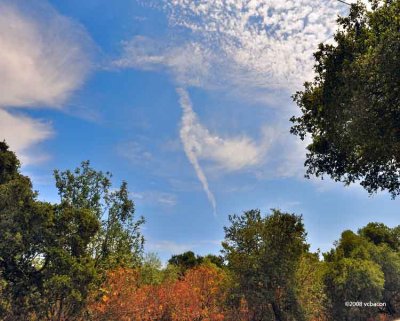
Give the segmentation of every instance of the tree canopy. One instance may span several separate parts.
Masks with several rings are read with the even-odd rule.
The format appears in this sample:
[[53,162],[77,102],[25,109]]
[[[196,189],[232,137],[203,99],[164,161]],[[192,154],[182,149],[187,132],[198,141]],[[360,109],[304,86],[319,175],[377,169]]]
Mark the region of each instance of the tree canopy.
[[125,265],[132,267],[139,264],[143,248],[144,239],[140,232],[140,227],[144,222],[144,217],[135,218],[135,209],[133,201],[130,198],[127,184],[124,180],[119,188],[113,188],[111,181],[112,174],[97,171],[90,167],[89,161],[84,161],[81,165],[73,171],[69,170],[63,171],[55,170],[54,173],[56,184],[62,204],[64,204],[78,210],[83,209],[90,210],[96,217],[100,225],[99,230],[89,244],[97,265],[102,265],[109,268]]
[[225,240],[222,244],[229,269],[233,272],[237,279],[238,285],[237,291],[233,294],[238,297],[244,296],[254,314],[254,320],[262,321],[267,320],[303,320],[303,315],[296,296],[294,288],[296,272],[299,266],[302,255],[309,249],[305,240],[306,234],[301,217],[293,214],[283,213],[274,209],[271,215],[263,217],[259,210],[252,210],[243,213],[243,215],[234,215],[229,217],[231,225],[225,228]]
[[388,190],[394,197],[400,193],[400,62],[398,54],[400,50],[400,1],[386,0],[371,0],[371,10],[367,8],[362,2],[352,5],[348,16],[338,19],[339,29],[334,36],[335,44],[322,44],[314,55],[316,63],[315,68],[316,75],[314,81],[305,83],[304,89],[294,94],[294,100],[300,108],[301,115],[292,117],[293,126],[291,132],[303,139],[308,135],[311,139],[306,160],[307,175],[323,176],[325,174],[336,180],[348,184],[358,181],[370,194],[379,190]]
[[[399,315],[400,303],[400,250],[394,246],[398,227],[390,228],[380,223],[370,223],[355,233],[351,231],[344,231],[337,243],[336,248],[325,254],[326,270],[324,278],[326,289],[328,314],[331,320],[338,318],[345,320],[356,320],[372,318],[376,318],[378,314]],[[384,304],[381,308],[367,308],[363,305],[349,307],[344,305],[344,302],[379,302]]]
[[181,254],[175,255],[172,256],[168,261],[169,264],[174,265],[180,268],[183,274],[187,269],[188,269],[192,268],[202,263],[203,259],[201,256],[196,256],[194,252],[190,251],[188,251]]
[[[198,320],[227,321],[285,321],[390,320],[400,316],[400,226],[390,227],[374,221],[356,231],[345,230],[332,250],[322,255],[310,252],[305,229],[301,216],[276,210],[265,216],[258,210],[249,210],[240,215],[229,216],[229,226],[225,227],[222,256],[212,255],[200,256],[191,251],[172,256],[165,268],[154,252],[143,256],[143,237],[139,231],[144,219],[135,217],[134,207],[125,182],[118,188],[112,187],[110,174],[94,170],[87,161],[73,171],[55,171],[55,178],[60,197],[58,204],[38,201],[38,193],[33,190],[30,179],[21,173],[18,159],[5,143],[0,144],[0,320],[55,321],[111,320],[164,321]],[[358,302],[362,305],[346,306],[345,302]],[[369,302],[381,304],[378,306],[364,306]]]

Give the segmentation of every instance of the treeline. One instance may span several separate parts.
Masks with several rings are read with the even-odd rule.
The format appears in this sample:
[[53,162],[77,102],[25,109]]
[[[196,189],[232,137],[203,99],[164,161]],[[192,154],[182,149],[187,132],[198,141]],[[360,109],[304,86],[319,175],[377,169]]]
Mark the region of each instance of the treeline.
[[39,201],[29,178],[20,173],[18,160],[5,143],[0,144],[0,319],[6,321],[70,320],[131,321],[313,321],[392,320],[400,315],[400,227],[390,228],[380,223],[371,223],[356,232],[344,231],[332,250],[326,253],[312,253],[306,241],[306,233],[301,216],[274,210],[264,217],[257,209],[229,217],[230,224],[226,227],[221,255],[197,256],[192,252],[174,255],[164,268],[155,254],[143,255],[143,238],[139,230],[144,220],[135,216],[134,205],[129,196],[126,182],[118,188],[111,187],[111,174],[94,171],[86,161],[74,171],[55,171],[54,176],[60,199],[59,203],[55,204]]
[[380,223],[371,223],[356,232],[344,231],[332,250],[322,255],[310,252],[301,216],[275,211],[265,217],[257,210],[251,210],[242,215],[230,217],[230,226],[225,229],[225,240],[223,244],[223,256],[200,257],[191,252],[173,256],[164,269],[154,256],[147,257],[138,269],[120,269],[110,272],[101,295],[89,305],[94,320],[148,320],[189,321],[193,320],[266,321],[292,321],[305,320],[309,321],[392,320],[400,315],[400,227],[390,228]]

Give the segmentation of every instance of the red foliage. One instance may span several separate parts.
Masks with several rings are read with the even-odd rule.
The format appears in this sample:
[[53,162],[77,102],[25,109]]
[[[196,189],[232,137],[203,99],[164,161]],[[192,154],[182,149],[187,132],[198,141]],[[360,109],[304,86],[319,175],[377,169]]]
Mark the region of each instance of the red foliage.
[[104,293],[102,297],[91,305],[90,309],[94,316],[95,320],[148,321],[218,321],[228,320],[224,315],[224,306],[227,290],[226,286],[227,276],[222,270],[209,266],[201,266],[188,271],[183,279],[172,282],[166,282],[160,285],[147,285],[139,286],[138,274],[135,270],[121,269],[109,273],[107,280],[104,285]]
[[172,309],[171,314],[171,320],[176,321],[190,321],[194,320],[215,321],[224,320],[223,308],[226,292],[225,293],[224,282],[227,280],[225,274],[218,269],[204,266],[200,266],[187,272],[183,280],[175,283],[171,289],[175,293],[170,298],[170,304]]

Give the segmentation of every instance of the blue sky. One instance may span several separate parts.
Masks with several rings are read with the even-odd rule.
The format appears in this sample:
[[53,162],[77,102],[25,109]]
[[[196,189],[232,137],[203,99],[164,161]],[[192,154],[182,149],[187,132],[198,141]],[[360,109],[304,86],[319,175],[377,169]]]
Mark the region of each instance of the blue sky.
[[23,161],[23,171],[31,176],[42,200],[57,201],[51,170],[73,168],[88,158],[96,169],[113,172],[115,185],[127,179],[139,215],[143,215],[147,221],[143,230],[146,240],[146,251],[158,252],[162,259],[189,249],[201,254],[218,253],[228,215],[259,207],[266,214],[272,207],[303,215],[312,249],[328,250],[344,229],[356,229],[372,221],[381,221],[391,226],[398,225],[398,202],[385,193],[370,196],[358,186],[345,187],[329,180],[303,179],[305,144],[289,134],[289,119],[297,110],[290,97],[304,81],[312,77],[312,54],[318,43],[332,41],[336,15],[347,11],[346,6],[336,1],[288,0],[237,0],[211,1],[161,0],[157,1],[55,0],[47,2],[39,0],[29,2],[0,0],[0,139],[6,139]]

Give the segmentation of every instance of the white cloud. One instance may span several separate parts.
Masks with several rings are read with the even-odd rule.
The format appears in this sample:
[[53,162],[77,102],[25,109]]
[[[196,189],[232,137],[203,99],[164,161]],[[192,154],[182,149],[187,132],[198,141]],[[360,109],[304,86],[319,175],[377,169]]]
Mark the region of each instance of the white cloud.
[[198,161],[203,159],[211,162],[223,171],[234,171],[257,166],[268,161],[268,169],[260,175],[286,177],[303,175],[304,143],[291,140],[288,130],[289,125],[286,120],[293,112],[293,105],[282,104],[282,96],[289,97],[291,93],[300,87],[303,81],[313,79],[313,54],[320,42],[332,41],[332,36],[337,26],[336,21],[337,15],[346,11],[348,7],[336,1],[288,0],[164,0],[155,2],[150,1],[150,6],[157,6],[166,13],[169,22],[171,35],[170,39],[156,40],[141,36],[137,36],[125,43],[123,56],[114,63],[120,67],[130,67],[151,70],[163,69],[168,71],[178,85],[184,87],[201,87],[208,90],[218,89],[266,105],[282,106],[281,115],[276,118],[281,125],[285,119],[284,126],[279,126],[267,119],[262,140],[256,143],[246,136],[224,138],[212,133],[203,125],[199,123],[185,92],[180,91],[182,105],[184,113],[180,135],[187,155],[195,170],[211,203],[215,206],[215,198],[210,190],[206,176]]
[[223,0],[219,1],[209,0],[196,1],[176,0],[164,0],[164,8],[168,13],[170,24],[190,30],[196,41],[202,44],[203,48],[219,54],[214,56],[222,57],[215,64],[219,64],[224,61],[223,68],[219,68],[219,77],[228,78],[233,84],[263,88],[293,88],[312,76],[313,54],[318,44],[331,38],[336,26],[336,18],[343,8],[348,9],[336,1],[288,0]]
[[198,156],[196,150],[199,150],[201,142],[199,143],[196,136],[191,133],[197,128],[201,130],[203,128],[197,122],[196,115],[193,113],[188,95],[183,89],[177,92],[181,95],[180,101],[183,111],[182,122],[181,126],[180,135],[184,148],[185,152],[195,171],[197,176],[201,183],[206,194],[208,199],[213,207],[214,215],[216,212],[216,202],[214,194],[211,191],[206,177],[200,165],[198,160]]
[[159,203],[165,206],[172,207],[176,205],[177,201],[176,195],[169,193],[162,193],[158,195],[157,199],[158,203]]
[[90,63],[88,54],[91,44],[89,37],[80,25],[67,18],[60,15],[44,1],[29,2],[17,0],[0,0],[0,121],[2,125],[0,129],[0,139],[6,139],[13,148],[24,157],[25,163],[39,161],[38,153],[33,153],[33,148],[39,143],[51,137],[52,130],[50,124],[28,118],[27,116],[17,115],[10,112],[13,108],[34,107],[60,108],[73,91],[81,86],[90,69]]
[[286,90],[290,92],[297,88],[306,80],[312,79],[313,71],[313,54],[320,42],[332,41],[332,36],[337,26],[336,21],[337,15],[344,12],[348,7],[336,1],[288,0],[196,0],[192,1],[182,0],[163,0],[158,6],[166,12],[172,32],[171,39],[158,41],[141,36],[137,36],[125,43],[124,57],[114,63],[119,66],[147,69],[165,68],[171,72],[176,82],[181,86],[196,86],[210,89],[221,88],[227,89],[236,94],[259,101],[271,100],[271,90]]
[[43,3],[36,6],[29,3],[18,1],[6,1],[2,0],[0,6],[0,106],[6,107],[43,106],[57,107],[64,102],[69,95],[81,85],[89,70],[90,64],[86,49],[89,39],[82,27],[70,20],[58,14],[49,6]]
[[186,90],[181,88],[177,90],[180,97],[180,103],[183,111],[181,127],[181,139],[187,146],[197,157],[215,162],[219,169],[227,171],[236,171],[259,164],[262,160],[265,153],[269,146],[269,142],[264,142],[261,144],[257,144],[250,138],[244,135],[232,137],[221,137],[216,134],[211,133],[205,126],[200,123],[194,111],[188,94]]
[[5,140],[10,145],[11,149],[19,155],[23,164],[25,165],[43,160],[47,155],[40,155],[36,152],[32,152],[32,148],[39,143],[53,136],[53,132],[50,124],[42,121],[32,119],[28,117],[18,114],[13,114],[4,110],[0,109],[0,139]]
[[237,171],[260,164],[263,160],[265,154],[269,148],[271,142],[267,139],[257,145],[250,137],[243,136],[224,138],[212,133],[200,123],[194,111],[188,94],[186,90],[181,88],[177,90],[180,97],[180,102],[183,112],[180,131],[180,135],[186,155],[194,168],[198,178],[202,184],[204,190],[215,212],[216,210],[216,202],[215,197],[210,189],[207,178],[200,164],[199,159],[208,160],[215,164],[219,170],[228,171]]
[[189,42],[181,46],[173,46],[164,45],[164,41],[158,41],[142,36],[136,36],[124,44],[124,53],[123,57],[113,62],[115,66],[123,68],[136,68],[148,70],[165,69],[172,73],[175,80],[180,84],[201,87],[206,86],[205,80],[212,76],[209,71],[210,67],[209,55],[213,54],[204,50],[200,44]]

